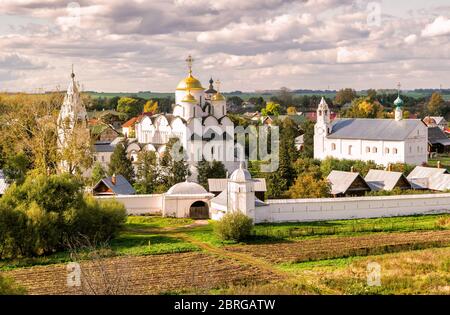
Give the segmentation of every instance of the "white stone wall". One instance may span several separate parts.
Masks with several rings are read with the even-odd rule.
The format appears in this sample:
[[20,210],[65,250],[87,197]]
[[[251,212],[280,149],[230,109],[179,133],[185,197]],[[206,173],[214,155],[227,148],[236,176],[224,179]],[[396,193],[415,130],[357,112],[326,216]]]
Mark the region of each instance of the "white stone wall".
[[450,212],[450,194],[420,194],[416,195],[388,196],[366,197],[332,198],[312,199],[298,199],[270,200],[266,201],[269,205],[256,208],[256,216],[255,223],[268,222],[312,221],[349,219],[358,218],[364,218],[385,217],[406,215],[423,214],[437,212]]
[[149,195],[130,195],[108,196],[96,196],[96,199],[101,200],[116,200],[124,205],[129,215],[152,214],[157,214],[162,213],[163,203],[163,194],[151,194]]

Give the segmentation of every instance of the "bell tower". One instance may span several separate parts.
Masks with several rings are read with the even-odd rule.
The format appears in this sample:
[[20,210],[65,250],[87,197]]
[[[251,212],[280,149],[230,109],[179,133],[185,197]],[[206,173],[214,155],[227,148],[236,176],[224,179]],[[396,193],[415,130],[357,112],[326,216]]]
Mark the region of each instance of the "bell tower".
[[317,108],[316,115],[317,119],[314,130],[314,158],[321,158],[325,156],[325,140],[327,136],[331,133],[331,126],[330,111],[328,105],[323,97],[322,98]]

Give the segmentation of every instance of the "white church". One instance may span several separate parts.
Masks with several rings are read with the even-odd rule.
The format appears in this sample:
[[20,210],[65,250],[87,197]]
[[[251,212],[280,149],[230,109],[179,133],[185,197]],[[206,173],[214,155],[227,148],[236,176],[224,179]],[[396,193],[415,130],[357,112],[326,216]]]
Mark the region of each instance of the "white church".
[[428,127],[419,119],[403,119],[403,102],[399,94],[395,102],[395,119],[366,119],[354,118],[330,120],[330,110],[323,97],[317,109],[317,120],[314,131],[314,158],[322,160],[331,157],[339,159],[370,161],[386,166],[396,163],[405,163],[415,165],[421,165],[428,161]]
[[187,59],[189,73],[187,77],[180,81],[176,88],[175,95],[175,102],[172,113],[166,114],[157,114],[152,116],[142,115],[138,118],[134,127],[137,143],[146,150],[154,151],[160,154],[164,152],[169,139],[176,137],[180,140],[180,144],[186,151],[185,159],[190,167],[192,181],[197,178],[196,164],[204,158],[209,161],[222,161],[226,168],[230,173],[238,167],[238,162],[234,162],[234,124],[227,115],[226,99],[219,91],[214,88],[212,78],[208,89],[204,88],[199,80],[192,74],[192,66],[193,60],[190,55]]

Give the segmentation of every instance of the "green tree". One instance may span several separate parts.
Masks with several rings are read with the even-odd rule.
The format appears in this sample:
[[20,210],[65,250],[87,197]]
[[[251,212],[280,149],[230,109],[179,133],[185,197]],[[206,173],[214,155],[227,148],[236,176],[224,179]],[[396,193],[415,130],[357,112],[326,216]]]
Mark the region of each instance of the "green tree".
[[94,185],[100,181],[102,179],[106,177],[106,172],[100,163],[101,162],[96,162],[94,165],[91,176],[91,184]]
[[17,182],[15,183],[22,184],[25,179],[27,171],[31,168],[31,164],[28,157],[23,153],[19,153],[19,154],[11,156],[7,158],[4,166],[3,167],[4,174],[8,183]]
[[149,194],[153,193],[157,189],[158,181],[158,173],[159,171],[157,161],[156,153],[152,151],[141,151],[137,157],[137,171],[136,182],[134,186],[137,192],[141,194]]
[[140,107],[140,103],[137,99],[128,97],[121,97],[118,102],[117,109],[117,111],[123,113],[127,114],[128,119],[129,118],[134,117],[140,114],[143,109],[141,105]]
[[320,198],[329,196],[331,189],[330,184],[327,180],[321,179],[316,179],[315,174],[305,173],[299,176],[298,176],[293,186],[289,190],[288,195],[292,198]]
[[350,88],[344,88],[346,89],[342,89],[337,92],[335,98],[335,104],[342,106],[342,105],[352,102],[357,96],[357,95],[356,91]]
[[134,171],[132,163],[127,157],[126,146],[126,141],[121,141],[123,142],[118,143],[115,148],[110,160],[108,173],[111,177],[114,174],[119,175],[119,174],[125,177],[130,183],[134,183]]
[[276,116],[280,115],[280,104],[272,102],[268,102],[266,105],[266,106],[261,112],[263,116],[271,115],[275,115]]
[[372,100],[368,97],[361,97],[356,99],[352,102],[352,106],[345,111],[344,110],[343,116],[349,118],[385,118],[384,110],[383,106],[377,101]]
[[174,138],[170,139],[166,146],[166,149],[160,161],[161,171],[161,179],[158,191],[167,191],[169,188],[177,183],[185,181],[187,177],[191,175],[191,173],[185,160],[185,153],[183,148],[180,143],[179,139]]
[[310,120],[306,120],[301,123],[300,128],[303,133],[303,140],[304,142],[303,149],[300,153],[300,156],[304,158],[313,158],[314,154],[314,122]]
[[209,189],[208,184],[208,179],[211,178],[226,178],[226,169],[223,163],[219,161],[215,161],[215,160],[211,162],[204,160],[203,160],[198,163],[197,167],[198,173],[198,183],[204,187],[208,190]]
[[429,115],[433,115],[437,116],[441,114],[442,108],[444,106],[445,102],[441,94],[436,92],[434,92],[431,97],[427,105],[427,110]]

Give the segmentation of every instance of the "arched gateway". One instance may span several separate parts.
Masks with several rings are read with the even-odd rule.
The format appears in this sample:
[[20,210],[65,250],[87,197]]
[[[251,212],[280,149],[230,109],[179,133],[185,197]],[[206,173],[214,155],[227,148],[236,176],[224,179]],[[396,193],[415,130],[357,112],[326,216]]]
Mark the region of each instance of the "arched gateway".
[[189,217],[195,219],[208,219],[209,217],[209,208],[207,203],[203,201],[195,201],[190,207],[189,213]]

